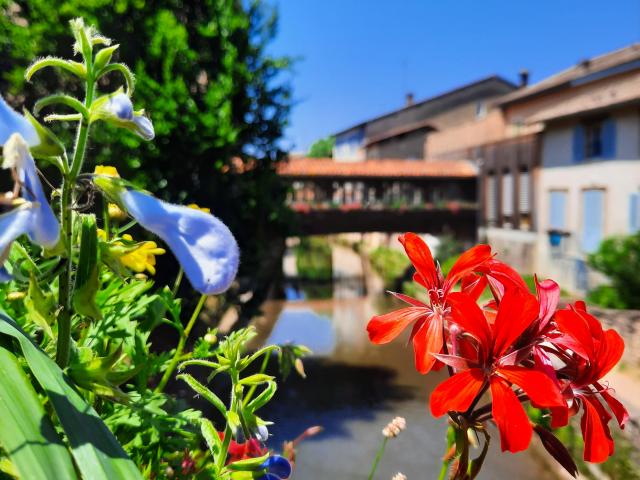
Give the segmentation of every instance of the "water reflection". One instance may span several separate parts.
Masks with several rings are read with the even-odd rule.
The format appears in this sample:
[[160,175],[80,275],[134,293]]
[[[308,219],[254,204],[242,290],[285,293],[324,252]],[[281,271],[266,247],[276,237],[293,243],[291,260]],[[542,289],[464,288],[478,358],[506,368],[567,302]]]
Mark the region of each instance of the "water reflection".
[[[422,376],[413,369],[412,349],[405,347],[409,334],[388,345],[374,346],[367,340],[366,323],[373,314],[390,310],[398,306],[392,298],[382,293],[380,283],[374,278],[367,278],[369,285],[365,285],[362,276],[360,288],[354,288],[353,277],[336,279],[332,288],[335,298],[313,299],[306,292],[286,301],[271,301],[264,305],[265,315],[254,322],[258,331],[257,344],[293,342],[305,344],[314,350],[314,357],[305,361],[307,380],[292,374],[280,387],[273,402],[262,412],[263,416],[276,422],[271,428],[271,446],[277,450],[283,441],[294,438],[307,427],[318,424],[326,428],[319,436],[304,442],[299,448],[295,478],[307,480],[324,479],[356,480],[364,478],[379,445],[382,427],[396,415],[406,417],[408,429],[390,443],[377,478],[388,479],[399,470],[413,480],[436,478],[443,452],[446,423],[443,419],[434,420],[428,412],[427,403],[430,392],[444,377],[444,372]],[[487,479],[505,479],[516,476],[521,480],[541,480],[555,478],[528,453],[514,455],[498,453],[499,440],[495,434],[490,455],[481,478]],[[370,292],[366,297],[357,292]]]

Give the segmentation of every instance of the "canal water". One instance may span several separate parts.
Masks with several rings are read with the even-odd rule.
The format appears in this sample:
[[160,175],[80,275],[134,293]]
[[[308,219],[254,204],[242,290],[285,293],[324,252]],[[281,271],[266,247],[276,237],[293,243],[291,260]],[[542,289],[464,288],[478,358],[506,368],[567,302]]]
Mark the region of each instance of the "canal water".
[[[406,417],[407,429],[389,443],[375,478],[389,479],[398,472],[403,472],[410,480],[437,479],[443,454],[446,423],[444,418],[434,419],[427,410],[430,391],[446,377],[438,372],[423,376],[414,371],[411,347],[406,347],[407,335],[387,345],[377,346],[369,343],[366,332],[366,324],[372,315],[398,307],[383,291],[382,283],[354,251],[346,247],[333,246],[334,279],[331,298],[320,299],[310,298],[308,293],[316,290],[288,282],[286,301],[269,301],[264,307],[264,316],[256,320],[259,344],[279,344],[289,342],[306,345],[314,351],[313,356],[305,360],[306,380],[294,374],[281,384],[276,398],[262,415],[277,422],[270,429],[270,447],[279,450],[283,441],[292,439],[308,427],[318,425],[325,429],[322,433],[301,443],[297,451],[295,480],[366,480],[370,466],[382,439],[381,429],[395,416]],[[551,480],[555,478],[532,453],[500,454],[499,439],[494,428],[491,449],[480,479]],[[285,268],[291,258],[285,258]]]

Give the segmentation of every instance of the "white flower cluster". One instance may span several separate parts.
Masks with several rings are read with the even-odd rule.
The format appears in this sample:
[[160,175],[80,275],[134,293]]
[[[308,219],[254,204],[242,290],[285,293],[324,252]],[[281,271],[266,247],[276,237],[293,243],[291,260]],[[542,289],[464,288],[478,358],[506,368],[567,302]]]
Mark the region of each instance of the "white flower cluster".
[[382,431],[383,435],[388,438],[394,438],[398,436],[400,432],[406,428],[406,422],[405,418],[401,417],[395,417]]

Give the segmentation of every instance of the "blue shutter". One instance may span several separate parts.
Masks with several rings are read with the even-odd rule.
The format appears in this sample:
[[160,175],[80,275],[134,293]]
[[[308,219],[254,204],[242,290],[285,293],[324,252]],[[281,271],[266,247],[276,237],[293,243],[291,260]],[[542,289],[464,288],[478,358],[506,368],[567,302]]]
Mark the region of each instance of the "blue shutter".
[[604,191],[593,189],[591,190],[585,190],[582,195],[583,204],[582,207],[582,236],[581,240],[582,246],[582,250],[587,253],[593,253],[598,247],[603,238],[604,212],[603,213],[604,203]]
[[616,157],[616,125],[614,120],[609,118],[603,121],[602,126],[602,154],[603,158],[608,159],[612,159]]
[[576,125],[573,130],[573,161],[578,162],[583,161],[585,156],[585,131],[584,126],[580,125]]
[[630,195],[629,214],[629,232],[633,234],[640,231],[640,193],[634,193]]

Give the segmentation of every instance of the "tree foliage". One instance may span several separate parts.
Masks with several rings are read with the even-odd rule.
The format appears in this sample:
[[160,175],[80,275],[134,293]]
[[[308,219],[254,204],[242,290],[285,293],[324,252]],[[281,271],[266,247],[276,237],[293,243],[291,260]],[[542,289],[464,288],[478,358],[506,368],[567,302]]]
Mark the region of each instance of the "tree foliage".
[[312,158],[331,158],[333,154],[333,148],[335,144],[335,137],[330,136],[325,138],[318,140],[312,144],[309,151],[308,156]]
[[640,308],[640,298],[637,294],[640,290],[640,278],[638,274],[640,267],[640,232],[633,235],[622,237],[614,237],[606,239],[601,243],[597,251],[589,257],[589,264],[609,277],[611,284],[599,287],[590,293],[588,299],[605,307],[620,308]]
[[[243,2],[232,0],[161,0],[150,2],[139,0],[38,0],[20,1],[0,0],[0,80],[0,89],[15,107],[32,106],[36,98],[57,91],[78,92],[80,87],[72,77],[52,70],[42,72],[34,85],[24,80],[24,68],[33,58],[49,55],[72,56],[68,41],[68,21],[79,15],[109,37],[118,39],[121,46],[113,58],[130,66],[136,77],[135,95],[139,105],[144,105],[155,126],[155,142],[143,142],[132,134],[113,136],[110,131],[94,132],[87,161],[116,165],[123,176],[169,200],[196,203],[208,207],[229,226],[238,239],[243,255],[241,278],[250,279],[263,257],[273,250],[271,240],[286,233],[289,219],[284,203],[286,191],[276,175],[273,166],[282,157],[279,141],[289,113],[290,87],[282,75],[290,66],[290,58],[270,56],[265,49],[276,33],[276,12],[260,1]],[[105,77],[104,89],[113,90],[113,83],[123,83],[119,72],[114,72]]]

